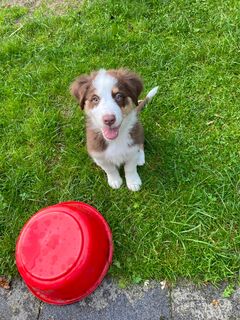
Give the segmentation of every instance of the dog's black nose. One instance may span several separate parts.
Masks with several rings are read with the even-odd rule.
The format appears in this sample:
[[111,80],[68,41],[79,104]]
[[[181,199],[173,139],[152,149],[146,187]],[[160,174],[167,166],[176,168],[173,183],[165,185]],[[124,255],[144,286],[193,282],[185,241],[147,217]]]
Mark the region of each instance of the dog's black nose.
[[116,119],[115,115],[109,114],[110,115],[105,115],[103,116],[103,120],[104,124],[110,126],[114,124],[116,120]]

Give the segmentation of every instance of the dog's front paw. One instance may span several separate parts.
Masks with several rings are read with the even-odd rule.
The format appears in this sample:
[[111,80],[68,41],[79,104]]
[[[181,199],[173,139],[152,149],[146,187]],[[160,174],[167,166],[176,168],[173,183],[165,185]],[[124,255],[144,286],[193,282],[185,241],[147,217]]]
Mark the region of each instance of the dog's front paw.
[[136,175],[127,177],[126,175],[126,181],[128,189],[130,189],[132,191],[139,191],[141,187],[142,183],[140,178],[138,174]]
[[117,176],[112,176],[108,175],[108,183],[111,188],[116,189],[120,188],[122,184],[122,178],[120,176],[116,177]]

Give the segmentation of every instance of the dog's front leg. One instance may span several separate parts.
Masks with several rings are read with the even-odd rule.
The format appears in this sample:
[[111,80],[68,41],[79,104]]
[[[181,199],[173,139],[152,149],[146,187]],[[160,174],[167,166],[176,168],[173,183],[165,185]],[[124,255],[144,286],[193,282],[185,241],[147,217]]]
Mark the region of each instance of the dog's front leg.
[[122,179],[119,174],[119,172],[116,166],[113,164],[104,160],[100,159],[93,158],[93,159],[98,166],[99,166],[106,172],[109,186],[113,188],[114,189],[119,189],[122,183]]
[[129,189],[133,191],[138,191],[140,188],[142,183],[137,171],[138,157],[137,153],[136,156],[134,156],[126,162],[124,167],[125,173],[126,182]]

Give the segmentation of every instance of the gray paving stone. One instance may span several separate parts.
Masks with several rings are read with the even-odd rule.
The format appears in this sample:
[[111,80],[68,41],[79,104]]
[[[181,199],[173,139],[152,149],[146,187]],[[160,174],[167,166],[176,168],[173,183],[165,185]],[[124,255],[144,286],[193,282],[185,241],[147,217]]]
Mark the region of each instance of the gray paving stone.
[[173,289],[172,290],[172,312],[173,320],[240,320],[240,288],[237,289],[233,295],[229,298],[223,298],[222,294],[224,289],[224,285],[223,285],[217,289],[212,286],[207,286],[199,288],[192,285],[180,284]]
[[12,290],[6,290],[0,287],[0,320],[34,320],[38,318],[40,302],[29,292],[25,285],[20,279],[16,279],[11,283]]
[[240,320],[240,288],[238,288],[230,298],[223,298],[224,285],[217,289],[210,285],[199,287],[186,283],[181,283],[171,290],[171,297],[168,289],[162,289],[160,283],[153,281],[141,286],[133,286],[124,290],[119,288],[112,278],[107,277],[99,288],[91,295],[85,299],[77,303],[65,306],[55,306],[42,303],[29,292],[22,280],[17,279],[12,282],[10,291],[0,288],[0,320],[108,320],[204,320]]
[[106,278],[98,289],[91,295],[85,299],[75,304],[64,306],[56,306],[45,304],[42,305],[39,320],[104,320],[169,320],[171,319],[170,314],[170,308],[169,293],[167,289],[162,289],[159,283],[152,281],[147,285],[139,286],[133,286],[125,290],[121,290],[114,281],[109,278]]

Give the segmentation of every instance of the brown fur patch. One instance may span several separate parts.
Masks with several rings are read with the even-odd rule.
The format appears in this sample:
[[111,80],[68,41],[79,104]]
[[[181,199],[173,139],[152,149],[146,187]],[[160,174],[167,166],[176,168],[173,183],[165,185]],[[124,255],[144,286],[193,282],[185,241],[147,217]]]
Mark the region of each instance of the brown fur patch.
[[114,86],[112,90],[113,95],[119,92],[119,88],[116,86]]
[[83,75],[82,75],[73,82],[70,88],[70,91],[73,96],[77,99],[82,109],[84,108],[84,106],[86,98],[86,94],[90,86],[91,82],[91,76]]
[[107,147],[107,143],[103,136],[101,132],[96,132],[87,125],[86,129],[87,143],[87,149],[89,154],[91,154],[91,152],[103,152]]
[[117,88],[118,86],[119,91],[124,93],[126,97],[130,97],[136,106],[138,103],[138,98],[140,94],[143,89],[143,85],[142,81],[138,75],[128,70],[124,69],[111,69],[113,70],[108,70],[107,73],[111,75],[117,79],[118,81]]
[[97,106],[99,102],[95,103],[92,99],[96,94],[97,97],[96,93],[96,89],[91,86],[90,86],[86,94],[85,101],[85,103],[84,108],[87,109],[92,109]]
[[127,94],[125,90],[119,90],[121,89],[117,86],[115,86],[114,88],[113,86],[112,93],[113,99],[115,99],[116,94],[120,93],[122,95],[122,99],[120,99],[120,101],[115,100],[115,101],[119,106],[122,110],[123,116],[125,116],[127,115],[133,110],[134,106],[133,102],[131,98],[127,96]]
[[134,108],[134,105],[130,97],[127,97],[126,99],[124,108],[122,109],[122,113],[124,117],[128,115]]
[[72,95],[76,98],[80,105],[83,110],[88,96],[92,94],[93,94],[92,82],[95,77],[96,77],[97,73],[97,72],[93,71],[90,75],[82,75],[75,80],[70,87],[70,91]]
[[133,144],[141,145],[143,149],[144,139],[144,130],[142,124],[138,121],[131,130],[130,133],[130,135],[133,140]]

